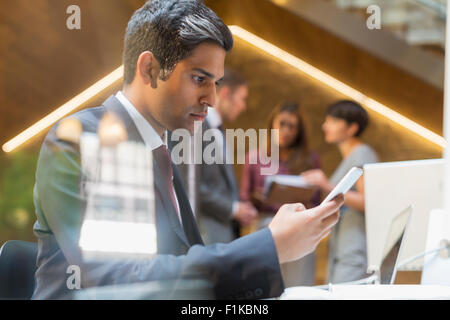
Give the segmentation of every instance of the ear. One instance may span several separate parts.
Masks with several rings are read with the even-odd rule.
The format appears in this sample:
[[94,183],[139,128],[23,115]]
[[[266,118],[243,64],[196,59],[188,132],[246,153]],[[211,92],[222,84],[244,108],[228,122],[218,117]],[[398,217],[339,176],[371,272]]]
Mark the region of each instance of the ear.
[[352,137],[356,137],[355,136],[359,129],[359,125],[355,122],[352,122],[348,127],[348,131]]
[[141,53],[138,59],[137,64],[137,68],[136,72],[145,84],[150,84],[153,89],[157,89],[157,80],[158,80],[161,68],[159,63],[151,51],[146,51]]

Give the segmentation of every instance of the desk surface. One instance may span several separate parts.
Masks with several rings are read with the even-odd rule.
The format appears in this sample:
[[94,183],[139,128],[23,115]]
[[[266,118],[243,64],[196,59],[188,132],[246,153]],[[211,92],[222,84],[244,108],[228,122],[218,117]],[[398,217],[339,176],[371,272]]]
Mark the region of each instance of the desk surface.
[[192,280],[181,279],[177,280],[165,280],[128,284],[114,285],[90,288],[76,291],[75,299],[86,300],[162,300],[182,300],[186,299],[193,300],[213,299],[214,295],[213,288],[210,283],[204,280]]
[[424,285],[333,285],[330,291],[311,287],[295,287],[287,288],[280,298],[282,300],[309,300],[313,299],[324,300],[411,300],[443,299],[450,300],[450,286]]

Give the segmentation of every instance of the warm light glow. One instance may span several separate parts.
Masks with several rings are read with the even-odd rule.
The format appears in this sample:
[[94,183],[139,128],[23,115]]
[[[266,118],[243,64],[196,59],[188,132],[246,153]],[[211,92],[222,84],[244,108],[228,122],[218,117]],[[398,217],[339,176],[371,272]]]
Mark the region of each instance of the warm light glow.
[[79,107],[84,103],[110,86],[123,77],[123,66],[121,66],[115,70],[64,104],[37,122],[3,145],[2,148],[4,152],[10,152],[53,124]]
[[340,81],[320,70],[268,42],[238,26],[229,26],[234,35],[260,49],[276,58],[281,60],[295,68],[305,73],[309,76],[321,82],[372,110],[409,130],[438,145],[443,148],[447,145],[444,138],[393,110]]
[[[311,77],[319,81],[396,123],[437,145],[444,148],[447,143],[444,138],[386,106],[369,97],[311,65],[238,26],[230,26],[232,33],[236,36],[271,55],[276,58],[281,60]],[[98,94],[122,78],[123,72],[123,66],[120,67],[48,115],[3,145],[2,149],[6,152],[10,152],[74,110],[94,96]]]

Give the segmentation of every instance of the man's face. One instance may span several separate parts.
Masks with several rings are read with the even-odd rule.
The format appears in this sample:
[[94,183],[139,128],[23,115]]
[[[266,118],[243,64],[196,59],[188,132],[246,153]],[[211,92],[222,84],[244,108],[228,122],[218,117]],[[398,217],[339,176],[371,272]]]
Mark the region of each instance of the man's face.
[[180,61],[176,66],[166,81],[158,80],[157,94],[153,103],[155,110],[152,110],[153,117],[163,126],[170,131],[180,128],[187,129],[192,135],[194,130],[194,121],[204,121],[207,114],[207,110],[208,106],[214,106],[216,98],[216,84],[224,76],[224,63],[226,52],[223,48],[215,44],[205,42],[196,47],[190,56]]
[[246,103],[248,95],[248,89],[247,85],[242,85],[238,87],[233,89],[226,87],[220,89],[219,96],[221,97],[218,108],[221,110],[221,114],[224,119],[229,122],[233,122],[246,108]]

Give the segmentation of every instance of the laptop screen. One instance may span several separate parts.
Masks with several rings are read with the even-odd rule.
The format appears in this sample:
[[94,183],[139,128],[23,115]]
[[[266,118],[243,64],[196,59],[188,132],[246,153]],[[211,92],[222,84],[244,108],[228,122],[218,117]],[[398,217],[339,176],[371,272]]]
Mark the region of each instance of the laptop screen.
[[399,214],[392,220],[385,247],[383,254],[383,258],[382,263],[380,267],[380,284],[393,284],[396,272],[396,266],[398,258],[399,257],[402,243],[411,212],[411,207],[408,207]]

